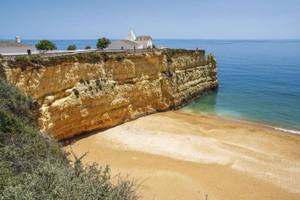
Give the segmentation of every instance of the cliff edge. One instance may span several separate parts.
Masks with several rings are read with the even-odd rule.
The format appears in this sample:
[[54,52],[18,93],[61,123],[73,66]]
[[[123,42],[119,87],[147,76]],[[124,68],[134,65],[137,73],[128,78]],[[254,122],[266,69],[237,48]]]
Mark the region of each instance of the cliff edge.
[[205,56],[205,52],[201,50],[164,49],[145,52],[125,52],[105,53],[101,52],[81,53],[69,55],[19,57],[13,58],[3,58],[0,63],[0,73],[27,95],[32,97],[39,104],[39,125],[42,130],[51,133],[56,139],[65,139],[84,132],[112,127],[121,123],[152,113],[173,109],[181,106],[207,91],[218,87],[216,61],[212,55]]

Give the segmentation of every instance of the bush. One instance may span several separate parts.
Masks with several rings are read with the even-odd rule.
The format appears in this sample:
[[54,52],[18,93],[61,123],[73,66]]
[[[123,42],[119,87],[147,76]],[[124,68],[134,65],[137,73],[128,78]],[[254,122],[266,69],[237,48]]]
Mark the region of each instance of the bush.
[[97,45],[98,50],[99,49],[103,49],[107,47],[108,47],[109,44],[111,44],[110,40],[104,37],[99,39],[98,38]]
[[28,123],[29,123],[33,124],[36,120],[38,115],[36,111],[38,107],[30,98],[23,95],[14,87],[7,83],[4,79],[0,77],[0,110],[2,110],[15,115],[22,120]]
[[77,48],[75,44],[72,44],[68,46],[67,49],[68,50],[76,50]]
[[90,47],[89,45],[85,47],[86,50],[91,49],[91,45]]
[[57,199],[78,200],[85,199],[90,200],[94,199],[113,200],[133,200],[137,199],[134,184],[130,181],[119,178],[114,184],[111,181],[110,171],[109,167],[100,167],[95,165],[84,167],[81,162],[82,158],[74,156],[75,161],[71,163],[66,157],[59,144],[50,137],[41,133],[36,127],[35,122],[35,110],[34,104],[31,99],[23,95],[16,89],[0,78],[0,182],[0,200],[13,199],[23,200],[32,199]]
[[115,59],[119,62],[123,61],[125,57],[121,55],[117,55]]
[[73,89],[73,92],[77,98],[79,98],[79,94],[80,94],[78,90],[77,89]]
[[107,62],[109,59],[109,57],[106,53],[102,52],[101,54],[104,62]]
[[53,50],[57,49],[55,44],[52,42],[48,40],[42,40],[38,42],[35,46],[38,50],[45,50],[45,51],[49,50]]

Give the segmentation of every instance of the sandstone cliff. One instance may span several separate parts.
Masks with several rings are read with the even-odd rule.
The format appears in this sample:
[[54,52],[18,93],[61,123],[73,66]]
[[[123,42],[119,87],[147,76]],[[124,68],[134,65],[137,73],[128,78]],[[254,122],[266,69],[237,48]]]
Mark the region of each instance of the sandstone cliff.
[[49,132],[57,139],[64,139],[85,132],[97,129],[108,128],[150,113],[167,110],[179,107],[207,90],[215,89],[218,85],[215,59],[211,56],[205,57],[204,51],[172,50],[161,50],[141,53],[85,53],[52,57],[46,56],[36,56],[2,59],[0,72],[5,75],[8,80],[38,102],[40,109],[39,124],[42,130]]

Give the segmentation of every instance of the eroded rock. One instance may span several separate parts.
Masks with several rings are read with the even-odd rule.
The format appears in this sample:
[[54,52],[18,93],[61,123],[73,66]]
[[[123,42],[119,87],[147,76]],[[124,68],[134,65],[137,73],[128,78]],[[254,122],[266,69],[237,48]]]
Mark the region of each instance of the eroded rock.
[[[40,109],[39,125],[42,130],[51,133],[56,139],[65,139],[81,133],[104,128],[108,128],[119,124],[154,112],[167,110],[179,107],[207,91],[218,87],[216,62],[213,56],[205,57],[204,51],[170,50],[161,50],[144,53],[113,53],[107,54],[97,53],[82,55],[68,55],[49,58],[40,58],[35,61],[28,59],[3,61],[2,64],[6,78],[12,83],[21,89],[25,94],[29,95],[39,103]],[[116,59],[119,55],[123,59]]]

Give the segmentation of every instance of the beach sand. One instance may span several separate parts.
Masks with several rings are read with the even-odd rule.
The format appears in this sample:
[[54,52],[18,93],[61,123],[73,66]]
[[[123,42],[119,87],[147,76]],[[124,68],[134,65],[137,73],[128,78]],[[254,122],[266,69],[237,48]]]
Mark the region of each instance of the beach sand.
[[127,174],[139,184],[138,191],[142,199],[184,200],[193,199],[204,200],[207,193],[209,200],[287,200],[300,199],[300,136],[285,133],[266,126],[254,123],[218,117],[205,114],[193,114],[176,111],[159,113],[140,118],[134,121],[128,122],[110,129],[79,138],[71,145],[65,147],[65,151],[72,151],[79,156],[88,153],[82,161],[87,164],[97,163],[101,165],[110,165],[114,176],[119,173],[123,176]]

